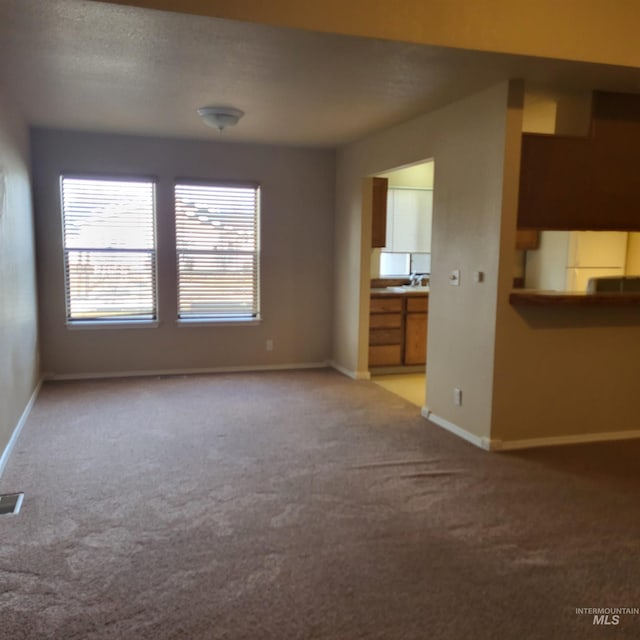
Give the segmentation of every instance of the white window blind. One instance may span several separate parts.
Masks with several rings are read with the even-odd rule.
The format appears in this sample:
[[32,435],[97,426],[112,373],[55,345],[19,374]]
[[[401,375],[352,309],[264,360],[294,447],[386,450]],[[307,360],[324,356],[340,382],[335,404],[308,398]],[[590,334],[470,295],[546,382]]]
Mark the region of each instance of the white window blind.
[[178,269],[178,318],[208,320],[257,318],[259,313],[259,188],[255,186],[234,186],[210,184],[181,184],[175,186],[176,242]]
[[154,197],[154,182],[146,180],[91,179],[62,176],[62,197],[67,313],[67,321],[106,321],[153,320],[156,316]]

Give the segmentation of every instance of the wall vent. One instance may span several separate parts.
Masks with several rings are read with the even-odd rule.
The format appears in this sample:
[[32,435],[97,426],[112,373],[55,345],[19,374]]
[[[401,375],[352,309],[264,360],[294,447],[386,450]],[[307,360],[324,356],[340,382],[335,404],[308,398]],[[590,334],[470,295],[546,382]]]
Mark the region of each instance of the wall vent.
[[16,493],[14,494],[4,494],[0,495],[0,515],[14,515],[18,514],[22,505],[24,494],[22,493]]

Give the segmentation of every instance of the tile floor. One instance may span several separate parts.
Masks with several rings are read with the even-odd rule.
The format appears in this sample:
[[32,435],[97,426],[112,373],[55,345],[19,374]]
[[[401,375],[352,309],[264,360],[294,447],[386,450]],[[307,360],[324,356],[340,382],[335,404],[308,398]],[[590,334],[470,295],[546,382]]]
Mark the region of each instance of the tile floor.
[[373,375],[371,381],[381,386],[391,392],[404,398],[419,407],[423,407],[426,403],[426,373],[412,373],[410,374],[401,374]]

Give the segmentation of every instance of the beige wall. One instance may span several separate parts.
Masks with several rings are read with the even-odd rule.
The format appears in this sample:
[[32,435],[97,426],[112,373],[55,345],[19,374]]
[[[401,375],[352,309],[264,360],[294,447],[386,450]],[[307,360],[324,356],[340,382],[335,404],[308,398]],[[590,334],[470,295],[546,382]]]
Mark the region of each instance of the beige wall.
[[0,101],[0,456],[5,448],[37,384],[39,376],[35,269],[32,210],[28,156],[28,131],[26,125],[11,109],[9,105]]
[[637,45],[637,26],[640,21],[640,5],[632,0],[585,0],[575,1],[541,0],[522,2],[507,0],[403,0],[401,11],[387,0],[326,0],[322,2],[281,0],[233,2],[226,0],[133,0],[110,0],[124,4],[307,29],[452,47],[633,66],[640,66],[640,50]]
[[[361,187],[363,177],[428,158],[434,158],[436,170],[432,241],[433,251],[429,318],[428,405],[434,413],[480,437],[488,437],[490,432],[496,294],[498,281],[503,169],[508,85],[502,84],[462,101],[344,147],[338,154],[337,189],[334,357],[345,369],[358,372],[367,371],[368,304],[370,237],[370,212],[362,207]],[[449,270],[461,269],[461,287],[448,286]],[[453,405],[453,387],[463,388],[463,406]],[[474,283],[472,276],[474,269],[483,271],[486,279],[482,284]],[[505,269],[513,269],[512,254]],[[511,247],[516,236],[513,224]]]
[[636,309],[585,308],[581,309],[529,309],[511,307],[503,294],[498,304],[498,330],[496,340],[495,387],[492,438],[505,442],[637,430],[637,382],[640,377],[640,332]]
[[[510,285],[504,281],[498,293],[492,429],[491,435],[496,444],[505,443],[535,444],[536,439],[582,437],[587,435],[638,430],[636,390],[640,374],[640,326],[636,309],[610,308],[528,308],[511,306],[508,301]],[[514,227],[517,214],[517,190],[519,177],[520,133],[518,118],[522,119],[522,110],[514,105],[512,122],[508,130],[505,164],[505,193],[502,223],[506,231]],[[563,133],[572,128],[576,134],[584,130],[585,116],[584,101],[578,98],[568,101],[576,115],[573,123],[565,118],[562,124]],[[530,124],[535,118],[525,110],[524,122]],[[503,237],[503,252],[507,251],[509,239],[508,234]]]
[[[159,370],[200,369],[318,363],[330,358],[332,303],[332,254],[335,160],[334,152],[293,148],[34,130],[33,141],[36,224],[39,259],[42,359],[44,373],[61,375]],[[64,171],[75,172],[151,175],[157,177],[157,224],[160,327],[156,328],[116,329],[68,329],[65,324],[65,312],[59,188],[59,174]],[[232,180],[251,180],[261,183],[261,293],[263,321],[257,326],[227,326],[177,327],[172,188],[175,177]],[[268,352],[265,347],[267,338],[274,341],[274,351]]]
[[433,189],[434,181],[434,161],[429,161],[383,173],[378,176],[388,178],[388,187],[399,187]]

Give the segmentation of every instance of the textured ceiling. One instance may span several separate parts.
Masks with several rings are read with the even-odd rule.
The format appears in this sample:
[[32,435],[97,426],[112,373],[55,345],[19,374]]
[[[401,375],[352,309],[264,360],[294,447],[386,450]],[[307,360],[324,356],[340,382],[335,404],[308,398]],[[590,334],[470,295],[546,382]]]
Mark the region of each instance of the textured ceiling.
[[[567,87],[640,91],[640,77],[637,70],[475,52],[310,32],[81,0],[1,0],[0,5],[0,90],[13,98],[31,125],[154,135],[325,146],[335,146],[438,107],[510,77],[522,77],[535,84],[556,84]],[[202,125],[195,110],[207,104],[230,104],[247,112],[237,127],[221,134]]]

